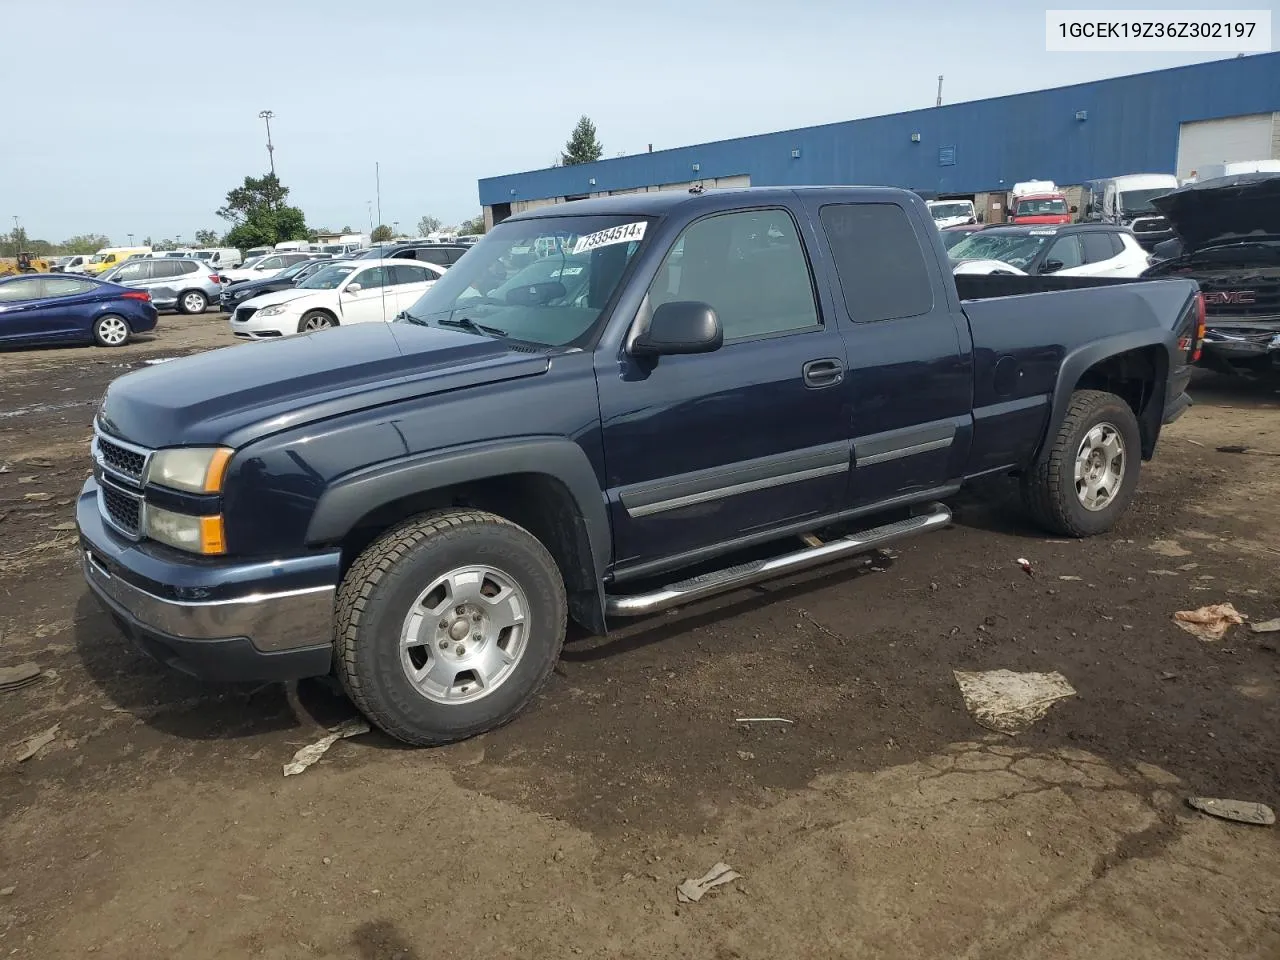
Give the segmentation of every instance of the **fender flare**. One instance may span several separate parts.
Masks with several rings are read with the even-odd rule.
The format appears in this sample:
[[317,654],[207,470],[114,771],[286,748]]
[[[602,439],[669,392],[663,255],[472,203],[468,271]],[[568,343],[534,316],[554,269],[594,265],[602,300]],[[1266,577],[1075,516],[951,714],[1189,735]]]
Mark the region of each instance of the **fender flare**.
[[[1066,355],[1061,362],[1054,392],[1050,417],[1047,428],[1032,462],[1039,457],[1064,419],[1077,383],[1085,372],[1098,363],[1118,355],[1138,349],[1162,347],[1167,358],[1175,344],[1172,332],[1156,329],[1147,329],[1115,335],[1102,340],[1084,344]],[[1168,375],[1168,363],[1154,388],[1148,410],[1154,406],[1157,415],[1154,421],[1157,433],[1163,419],[1162,414],[1166,399],[1165,393]],[[1142,420],[1142,413],[1134,412],[1138,419]]]
[[597,476],[582,448],[565,438],[546,437],[484,443],[414,455],[355,471],[333,482],[320,497],[309,524],[306,539],[309,546],[339,541],[365,516],[378,507],[405,497],[463,483],[517,474],[541,474],[562,483],[578,507],[597,582],[602,582],[611,557],[611,532],[604,498]]

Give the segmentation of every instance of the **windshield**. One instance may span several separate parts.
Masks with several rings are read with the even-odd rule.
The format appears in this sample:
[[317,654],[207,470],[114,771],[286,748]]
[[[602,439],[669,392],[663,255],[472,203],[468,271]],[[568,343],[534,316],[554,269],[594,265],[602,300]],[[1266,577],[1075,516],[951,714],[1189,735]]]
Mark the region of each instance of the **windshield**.
[[1045,243],[1054,238],[1050,235],[1021,233],[993,233],[984,231],[970,235],[950,249],[949,256],[953,260],[993,259],[1023,269],[1027,267]]
[[305,289],[328,290],[336,289],[343,281],[349,275],[357,268],[353,265],[347,264],[335,264],[324,267],[297,285],[297,289]]
[[967,203],[930,204],[930,213],[935,220],[959,217],[969,217],[973,215],[973,210],[971,205]]
[[453,266],[407,311],[406,318],[411,323],[480,327],[485,333],[545,346],[569,346],[588,338],[643,240],[649,219],[635,216],[579,216],[510,221],[498,225]]
[[244,261],[241,265],[241,269],[248,269],[258,264],[264,257],[259,256],[257,257],[253,257]]
[[105,255],[99,254],[95,254],[90,258],[89,263],[101,263],[106,261]]
[[1064,215],[1068,213],[1068,207],[1064,198],[1038,198],[1032,199],[1019,200],[1016,207],[1015,216]]
[[954,247],[971,236],[974,231],[950,230],[946,230],[941,232],[944,243],[944,247],[949,251]]
[[212,259],[213,255],[212,251],[198,251],[194,253],[196,257],[203,260],[208,260]]
[[296,276],[307,268],[313,265],[311,261],[302,261],[283,270],[275,279],[289,279]]
[[1118,198],[1120,210],[1123,215],[1144,214],[1153,214],[1158,213],[1151,201],[1155,197],[1164,195],[1172,191],[1176,187],[1164,187],[1151,189],[1127,191],[1119,193]]

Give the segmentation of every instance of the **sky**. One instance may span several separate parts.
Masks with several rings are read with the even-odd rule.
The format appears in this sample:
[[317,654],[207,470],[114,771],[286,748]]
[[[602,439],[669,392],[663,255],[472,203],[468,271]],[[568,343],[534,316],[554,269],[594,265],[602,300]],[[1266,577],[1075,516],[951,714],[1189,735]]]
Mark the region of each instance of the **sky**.
[[[409,234],[425,213],[453,223],[478,214],[477,179],[544,167],[554,162],[580,114],[594,120],[606,157],[931,106],[942,73],[946,104],[1222,58],[1225,54],[1045,53],[1044,5],[905,0],[884,7],[847,0],[687,0],[428,3],[334,0],[220,1],[209,3],[0,0],[0,83],[5,106],[0,132],[0,231],[18,218],[31,237],[56,242],[77,234],[102,233],[120,245],[133,237],[191,238],[197,229],[228,229],[215,213],[230,188],[269,169],[262,110],[270,110],[277,173],[312,227],[368,230],[380,167],[381,220]],[[1278,28],[1277,0],[1216,4],[1163,1],[1161,8],[1270,9]],[[1127,9],[1158,6],[1130,0]]]

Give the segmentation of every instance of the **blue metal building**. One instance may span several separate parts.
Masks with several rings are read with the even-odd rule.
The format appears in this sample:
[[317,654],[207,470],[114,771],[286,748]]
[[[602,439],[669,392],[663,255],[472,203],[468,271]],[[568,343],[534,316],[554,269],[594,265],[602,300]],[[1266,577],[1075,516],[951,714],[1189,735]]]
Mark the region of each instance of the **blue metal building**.
[[[1280,157],[1280,53],[1267,53],[989,99],[645,153],[591,163],[480,179],[478,194],[489,224],[532,206],[595,195],[679,186],[695,181],[709,185],[886,184],[952,195],[1004,192],[1019,180],[1050,179],[1063,186],[1125,173],[1168,172],[1186,176],[1196,163]],[[1221,155],[1217,153],[1265,150],[1257,156]]]

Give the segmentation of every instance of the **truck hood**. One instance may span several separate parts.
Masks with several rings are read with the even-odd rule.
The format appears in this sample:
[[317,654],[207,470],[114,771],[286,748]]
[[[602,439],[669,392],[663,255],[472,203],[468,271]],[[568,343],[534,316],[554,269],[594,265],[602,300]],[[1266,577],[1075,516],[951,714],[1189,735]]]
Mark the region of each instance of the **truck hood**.
[[327,330],[318,333],[233,346],[153,366],[123,376],[111,384],[101,404],[97,420],[108,433],[144,447],[220,444],[238,446],[270,433],[365,408],[455,390],[545,373],[549,366],[548,356],[509,349],[505,342],[462,331],[400,323],[377,323]]
[[1185,186],[1152,200],[1153,205],[1167,218],[1175,234],[1182,240],[1185,254],[1192,254],[1207,247],[1244,242],[1280,242],[1280,173],[1251,173],[1206,180]]

